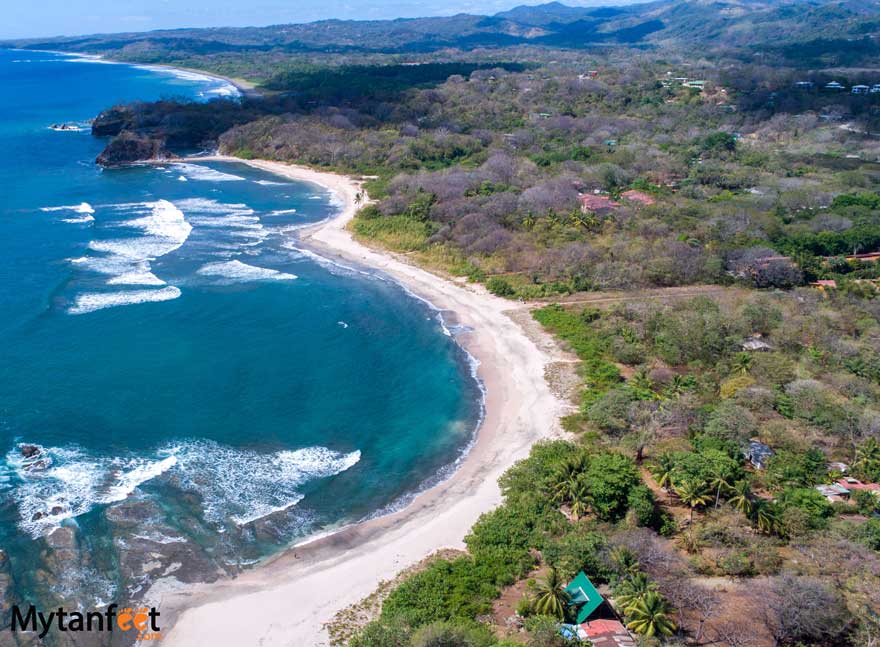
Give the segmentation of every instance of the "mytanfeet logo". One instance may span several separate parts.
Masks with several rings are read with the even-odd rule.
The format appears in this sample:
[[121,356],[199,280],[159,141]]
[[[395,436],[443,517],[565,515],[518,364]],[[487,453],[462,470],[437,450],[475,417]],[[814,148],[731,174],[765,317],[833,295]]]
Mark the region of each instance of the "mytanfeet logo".
[[12,607],[11,630],[15,632],[37,632],[42,640],[53,628],[60,632],[136,632],[136,641],[159,640],[161,636],[158,621],[160,613],[155,607],[121,607],[115,603],[110,605],[103,611],[68,611],[60,607],[55,611],[46,612],[38,611],[32,604],[24,614],[18,605]]

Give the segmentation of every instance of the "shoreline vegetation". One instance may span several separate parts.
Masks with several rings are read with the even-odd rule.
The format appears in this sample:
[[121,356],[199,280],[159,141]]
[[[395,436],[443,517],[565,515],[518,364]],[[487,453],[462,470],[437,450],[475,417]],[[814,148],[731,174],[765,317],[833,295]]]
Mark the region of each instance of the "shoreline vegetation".
[[355,241],[346,227],[356,213],[355,195],[362,190],[360,183],[350,177],[277,162],[209,155],[191,161],[222,161],[243,163],[294,180],[317,183],[337,193],[344,203],[337,216],[301,231],[301,241],[332,260],[350,262],[379,270],[454,318],[455,322],[473,329],[458,339],[479,364],[478,374],[485,387],[485,415],[472,448],[449,479],[417,495],[407,507],[392,514],[353,525],[289,549],[231,580],[205,585],[174,587],[160,580],[146,596],[173,624],[162,644],[183,647],[199,643],[221,646],[316,644],[315,636],[326,636],[324,625],[338,612],[370,595],[378,584],[443,548],[464,548],[463,539],[480,515],[495,508],[501,501],[498,478],[518,460],[525,458],[536,441],[561,435],[557,420],[572,407],[552,391],[544,377],[548,365],[573,361],[528,315],[529,306],[500,299],[477,286],[460,284],[413,266],[393,255],[375,251]]

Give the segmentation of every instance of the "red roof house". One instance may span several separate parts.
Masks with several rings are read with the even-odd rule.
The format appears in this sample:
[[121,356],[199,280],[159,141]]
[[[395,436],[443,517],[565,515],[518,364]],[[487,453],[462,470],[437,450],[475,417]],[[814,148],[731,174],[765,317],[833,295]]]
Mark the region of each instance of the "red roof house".
[[634,202],[643,206],[650,206],[656,203],[655,198],[649,194],[638,190],[628,190],[620,194],[622,198],[630,202]]
[[837,484],[849,490],[867,490],[880,493],[880,484],[872,483],[864,483],[854,478],[848,477],[844,477],[836,481]]
[[583,212],[599,212],[612,210],[620,206],[617,202],[613,201],[610,197],[602,195],[590,194],[580,194],[581,207]]
[[602,619],[598,619],[593,621],[584,623],[580,625],[578,634],[582,637],[588,638],[592,643],[594,647],[635,647],[636,642],[623,624],[616,620]]

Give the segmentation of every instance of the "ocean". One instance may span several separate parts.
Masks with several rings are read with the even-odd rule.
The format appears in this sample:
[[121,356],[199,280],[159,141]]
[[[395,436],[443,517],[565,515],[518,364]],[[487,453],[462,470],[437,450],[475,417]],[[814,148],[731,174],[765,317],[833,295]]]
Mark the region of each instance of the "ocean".
[[[225,81],[189,73],[119,64],[44,52],[0,51],[0,421],[0,589],[0,600],[90,607],[138,598],[161,576],[196,582],[233,572],[302,538],[403,505],[411,495],[449,471],[471,441],[481,409],[481,393],[469,358],[433,309],[381,275],[329,262],[300,245],[296,229],[331,216],[338,207],[332,194],[320,186],[289,181],[238,163],[177,163],[102,171],[93,161],[106,143],[90,136],[88,120],[114,103],[176,96],[201,101],[237,92]],[[49,126],[64,123],[76,128],[56,131]]]

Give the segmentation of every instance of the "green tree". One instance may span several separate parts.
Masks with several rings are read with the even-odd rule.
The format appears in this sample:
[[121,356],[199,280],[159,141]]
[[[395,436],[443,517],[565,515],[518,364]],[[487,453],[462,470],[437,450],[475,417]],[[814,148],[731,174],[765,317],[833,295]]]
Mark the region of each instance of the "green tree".
[[729,502],[734,508],[749,518],[752,514],[754,505],[753,504],[751,488],[748,480],[742,480],[735,483],[731,491]]
[[720,501],[721,493],[729,491],[732,486],[729,475],[724,470],[720,470],[715,472],[708,484],[711,489],[715,491],[715,497],[714,508],[717,510]]
[[555,617],[560,619],[564,618],[567,607],[570,601],[570,597],[563,587],[563,583],[556,569],[551,567],[544,578],[538,580],[535,598],[533,604],[535,614]]
[[592,498],[592,508],[597,517],[604,521],[616,521],[624,516],[628,508],[628,498],[631,490],[642,482],[633,461],[629,457],[613,452],[603,452],[593,456],[587,470],[584,474],[584,480]]
[[631,608],[632,608],[649,593],[657,591],[657,585],[643,572],[636,572],[625,578],[620,584],[615,592],[615,601],[624,614],[629,614]]
[[634,552],[626,546],[617,546],[611,551],[610,556],[611,561],[616,571],[626,577],[632,577],[639,572],[640,566],[638,559]]
[[664,452],[657,457],[656,462],[651,471],[657,483],[662,489],[668,493],[672,485],[672,480],[676,465],[675,457],[670,452]]
[[781,534],[783,529],[777,508],[771,503],[764,501],[760,501],[755,504],[753,510],[753,520],[758,530],[765,534]]
[[635,603],[628,612],[629,621],[626,626],[633,631],[648,637],[670,635],[675,631],[676,625],[671,616],[673,612],[665,600],[659,593],[651,591]]
[[752,363],[752,356],[747,352],[739,352],[734,358],[734,367],[737,372],[743,375],[747,375],[750,372]]
[[801,510],[806,516],[810,528],[817,529],[825,527],[828,518],[833,515],[833,508],[824,496],[814,488],[791,488],[783,491],[779,498],[779,505],[783,511],[793,508]]
[[703,507],[709,503],[712,499],[708,485],[705,481],[689,480],[685,480],[675,485],[675,491],[681,501],[690,508],[690,521],[692,521],[694,510],[699,507]]
[[870,481],[880,480],[880,444],[875,438],[871,437],[866,440],[857,448],[852,468],[855,475]]

